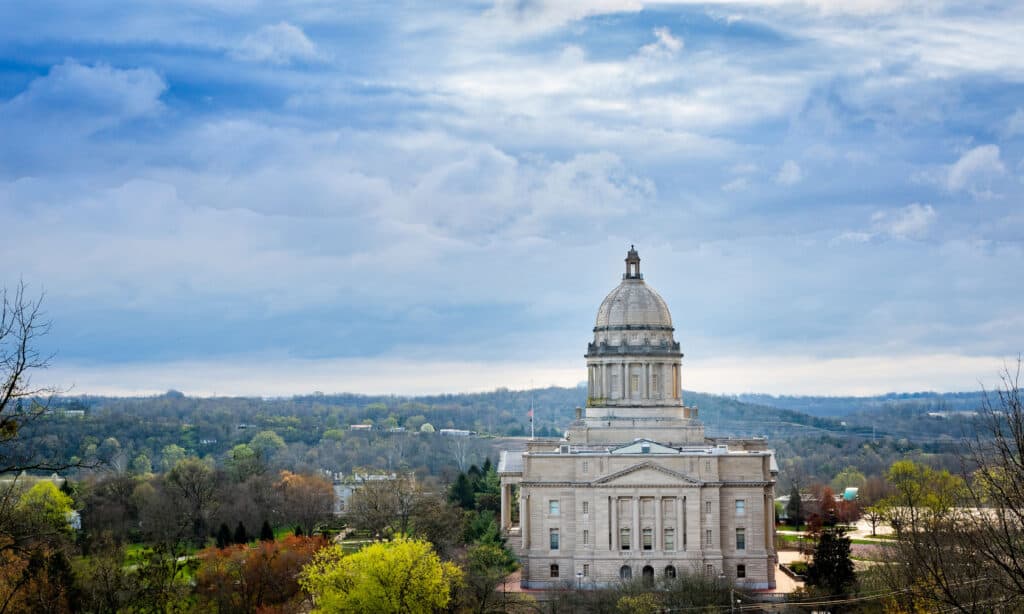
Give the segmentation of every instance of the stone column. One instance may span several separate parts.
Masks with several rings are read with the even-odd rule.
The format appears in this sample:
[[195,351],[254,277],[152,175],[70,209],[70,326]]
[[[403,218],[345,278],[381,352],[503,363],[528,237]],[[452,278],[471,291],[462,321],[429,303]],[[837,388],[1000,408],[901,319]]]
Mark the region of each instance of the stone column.
[[623,362],[620,366],[621,376],[621,380],[622,384],[621,389],[622,394],[621,398],[624,400],[628,399],[630,393],[629,389],[628,374],[628,370],[627,363]]
[[685,531],[686,527],[684,519],[685,517],[685,505],[684,503],[685,497],[676,497],[676,550],[684,550],[685,538]]
[[618,518],[619,506],[618,497],[610,497],[611,505],[610,522],[611,532],[609,544],[609,550],[614,551],[619,550],[619,535]]
[[509,491],[510,487],[507,483],[501,483],[500,497],[501,499],[501,527],[502,531],[508,530],[511,516],[510,511]]
[[520,500],[520,526],[522,542],[522,546],[524,550],[528,550],[530,547],[530,519],[529,496],[523,495]]
[[660,551],[664,550],[663,531],[663,499],[661,496],[657,496],[654,501],[656,506],[655,515],[655,521],[653,547],[655,551]]
[[694,543],[698,550],[702,552],[705,548],[704,544],[703,527],[703,491],[698,489],[697,494],[694,498],[695,500],[692,506],[696,512],[692,515],[695,527],[691,530],[695,539]]
[[643,389],[643,399],[651,399],[650,390],[650,363],[643,363],[643,378],[644,382]]
[[609,398],[609,372],[608,365],[604,362],[601,366],[602,398],[606,400]]
[[630,546],[632,551],[637,551],[642,549],[641,544],[641,537],[640,514],[639,512],[640,502],[638,495],[632,498],[632,525],[633,527]]

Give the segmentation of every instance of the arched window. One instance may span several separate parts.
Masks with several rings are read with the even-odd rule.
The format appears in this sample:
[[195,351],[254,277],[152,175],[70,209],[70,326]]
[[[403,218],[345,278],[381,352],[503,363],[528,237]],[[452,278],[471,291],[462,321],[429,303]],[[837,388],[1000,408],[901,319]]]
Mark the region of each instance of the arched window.
[[654,568],[648,565],[642,569],[642,576],[643,582],[645,586],[652,586],[654,582]]
[[677,576],[676,570],[674,566],[670,565],[665,568],[664,574],[666,578],[676,578]]
[[627,580],[631,579],[632,575],[631,567],[624,565],[619,570],[620,579]]

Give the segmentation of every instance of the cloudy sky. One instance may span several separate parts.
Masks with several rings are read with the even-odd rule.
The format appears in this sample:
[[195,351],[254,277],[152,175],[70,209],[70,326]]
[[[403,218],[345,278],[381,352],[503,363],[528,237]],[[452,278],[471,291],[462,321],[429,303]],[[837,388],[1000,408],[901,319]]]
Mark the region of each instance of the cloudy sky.
[[619,281],[628,245],[637,244],[646,278],[667,299],[686,358],[684,388],[713,392],[869,394],[890,391],[975,389],[1024,349],[1024,6],[1014,2],[847,0],[646,3],[639,0],[391,3],[314,0],[18,1],[0,5],[0,286],[23,280],[44,298],[53,327],[43,349],[56,351],[52,369],[36,378],[85,392],[132,393],[176,389],[199,394],[287,394],[317,390],[408,393],[574,384],[585,378],[583,355],[600,299]]

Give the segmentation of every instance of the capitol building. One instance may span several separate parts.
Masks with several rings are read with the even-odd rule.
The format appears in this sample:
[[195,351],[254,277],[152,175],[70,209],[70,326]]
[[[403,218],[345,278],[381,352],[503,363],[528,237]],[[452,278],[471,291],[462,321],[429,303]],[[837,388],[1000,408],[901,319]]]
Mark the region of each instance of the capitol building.
[[[600,304],[587,352],[587,401],[561,439],[531,439],[524,450],[502,452],[498,470],[501,480],[501,524],[509,545],[521,558],[523,587],[600,586],[635,577],[647,580],[684,573],[709,574],[752,589],[775,589],[774,486],[777,473],[773,454],[764,439],[707,439],[696,408],[687,407],[682,396],[682,354],[665,300],[643,280],[637,250],[629,249],[621,281]],[[512,523],[517,502],[519,524]]]

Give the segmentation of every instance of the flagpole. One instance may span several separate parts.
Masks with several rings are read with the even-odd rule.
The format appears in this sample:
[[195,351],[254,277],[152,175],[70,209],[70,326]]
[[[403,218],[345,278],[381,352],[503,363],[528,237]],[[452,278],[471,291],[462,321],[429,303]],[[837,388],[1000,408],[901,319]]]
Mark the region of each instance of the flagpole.
[[534,396],[533,382],[531,379],[531,389],[530,393],[531,403],[529,415],[530,417],[531,435],[530,438],[532,441],[535,437],[535,433],[534,424],[535,424],[534,409],[533,394]]

